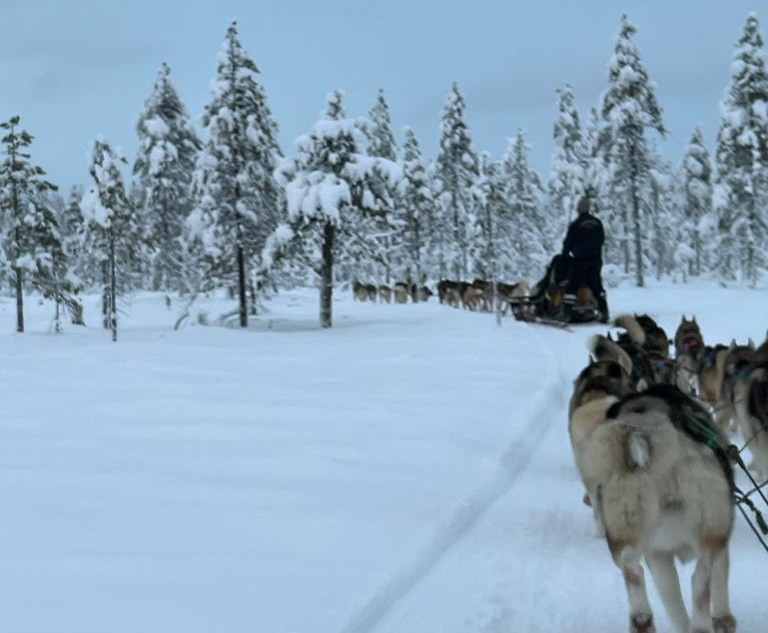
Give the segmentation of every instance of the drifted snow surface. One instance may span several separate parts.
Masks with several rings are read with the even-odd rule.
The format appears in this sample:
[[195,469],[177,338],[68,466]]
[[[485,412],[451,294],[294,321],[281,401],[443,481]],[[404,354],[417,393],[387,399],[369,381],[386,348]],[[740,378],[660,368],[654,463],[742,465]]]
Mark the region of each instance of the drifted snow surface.
[[[194,325],[173,333],[175,315],[158,295],[139,295],[126,305],[118,344],[97,326],[97,298],[87,300],[88,329],[69,326],[59,335],[49,333],[50,307],[28,303],[28,333],[13,334],[14,305],[7,298],[0,303],[2,414],[0,418],[0,630],[12,633],[471,633],[624,631],[628,620],[623,583],[591,521],[572,460],[566,430],[566,404],[572,379],[586,362],[585,340],[603,327],[584,326],[571,333],[505,320],[499,328],[491,317],[432,304],[384,305],[352,302],[348,293],[336,293],[334,330],[317,328],[317,294],[304,291],[281,294],[249,331]],[[613,311],[648,311],[672,334],[682,314],[696,314],[708,343],[763,338],[768,322],[768,293],[700,285],[613,289],[609,297]],[[742,633],[764,633],[768,616],[765,594],[768,560],[738,514],[732,545],[732,603]],[[653,589],[659,633],[671,630]],[[210,300],[210,313],[226,312],[232,305]],[[690,566],[683,571],[684,593],[688,595]]]

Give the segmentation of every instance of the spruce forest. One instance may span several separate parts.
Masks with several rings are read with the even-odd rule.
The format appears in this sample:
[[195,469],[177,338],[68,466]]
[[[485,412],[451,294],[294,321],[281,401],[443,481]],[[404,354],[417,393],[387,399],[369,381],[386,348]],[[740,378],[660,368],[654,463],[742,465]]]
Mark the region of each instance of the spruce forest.
[[89,180],[65,193],[46,180],[45,168],[35,164],[34,130],[25,130],[23,112],[3,123],[0,193],[3,288],[17,299],[17,330],[24,331],[24,293],[37,293],[56,300],[56,329],[64,317],[81,323],[80,293],[100,292],[104,325],[117,339],[121,297],[137,289],[163,292],[182,322],[198,295],[226,290],[237,306],[231,317],[243,327],[280,288],[302,285],[319,287],[321,325],[332,326],[332,292],[353,283],[434,283],[441,279],[535,280],[558,250],[579,198],[588,193],[606,228],[605,279],[628,279],[642,287],[650,277],[680,282],[702,278],[755,287],[768,271],[768,73],[758,17],[749,14],[732,55],[731,74],[720,105],[721,123],[712,148],[693,124],[685,154],[671,161],[660,152],[667,131],[652,75],[634,41],[635,29],[627,17],[622,18],[609,60],[605,89],[588,112],[578,112],[571,84],[556,90],[557,114],[551,128],[556,147],[548,174],[537,174],[529,164],[525,130],[512,131],[504,156],[494,157],[475,146],[465,116],[469,107],[458,84],[449,85],[441,114],[437,155],[425,156],[412,129],[393,130],[385,90],[373,95],[369,113],[347,113],[341,89],[317,97],[319,117],[291,148],[281,148],[277,139],[279,114],[271,112],[266,88],[260,83],[258,64],[244,48],[234,21],[227,30],[207,105],[197,125],[174,87],[171,67],[163,64],[135,125],[140,149],[134,158],[121,157],[103,135],[92,142]]

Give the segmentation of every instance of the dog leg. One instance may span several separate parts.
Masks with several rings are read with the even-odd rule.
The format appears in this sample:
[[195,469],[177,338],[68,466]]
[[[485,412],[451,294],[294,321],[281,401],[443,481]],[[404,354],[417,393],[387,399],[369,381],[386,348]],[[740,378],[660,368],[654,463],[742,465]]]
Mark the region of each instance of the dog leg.
[[678,633],[688,633],[690,625],[689,617],[685,607],[673,556],[665,553],[651,553],[646,556],[649,568],[660,595],[665,608],[673,625]]
[[728,582],[729,570],[729,553],[726,545],[713,563],[711,582],[712,599],[711,600],[713,616],[712,624],[715,633],[735,633],[737,622],[730,611]]
[[714,558],[712,548],[705,546],[701,548],[692,579],[693,607],[692,626],[691,633],[712,633],[712,621],[710,609],[711,595],[712,562]]
[[651,608],[648,600],[644,578],[644,572],[642,567],[633,552],[625,550],[619,557],[621,561],[620,565],[624,578],[630,606],[630,633],[656,633]]

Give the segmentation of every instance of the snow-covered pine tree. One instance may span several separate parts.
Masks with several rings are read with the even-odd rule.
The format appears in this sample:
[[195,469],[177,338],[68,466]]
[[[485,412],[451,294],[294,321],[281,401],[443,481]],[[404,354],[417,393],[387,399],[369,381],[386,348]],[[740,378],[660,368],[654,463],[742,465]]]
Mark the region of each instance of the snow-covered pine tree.
[[[584,154],[586,162],[585,191],[590,195],[592,212],[599,214],[605,229],[606,237],[603,254],[604,262],[616,263],[621,261],[621,243],[625,229],[617,218],[617,211],[613,191],[614,181],[610,157],[610,127],[599,114],[597,108],[591,107],[585,128],[584,145]],[[575,219],[575,208],[569,216],[569,220]]]
[[279,190],[273,174],[281,154],[277,140],[277,128],[268,105],[264,89],[257,81],[258,68],[245,51],[238,37],[237,25],[234,21],[228,29],[219,59],[216,76],[212,82],[212,100],[206,107],[203,123],[208,132],[208,139],[200,153],[193,178],[193,192],[195,204],[187,229],[186,250],[195,254],[198,267],[205,267],[199,282],[207,287],[235,282],[238,292],[240,325],[246,327],[248,322],[247,287],[251,278],[247,271],[250,258],[258,255],[278,221]]
[[86,246],[93,254],[100,267],[103,287],[102,298],[103,326],[112,331],[112,340],[117,341],[117,297],[125,282],[140,265],[140,256],[144,242],[144,237],[138,214],[128,198],[119,165],[124,159],[118,158],[104,137],[100,136],[94,141],[90,159],[90,172],[95,185],[82,197],[81,210],[87,226]]
[[690,265],[689,274],[699,276],[709,265],[708,249],[704,249],[704,242],[702,238],[711,236],[713,224],[712,209],[712,168],[708,151],[705,145],[701,128],[697,126],[694,130],[685,152],[680,171],[682,217],[690,231],[689,244],[695,253]]
[[740,277],[755,285],[768,266],[768,212],[765,207],[768,200],[768,76],[765,65],[765,53],[756,15],[750,13],[734,54],[730,80],[721,105],[721,119],[715,158],[717,171],[713,199],[719,218],[721,240],[718,267],[721,275],[731,279]]
[[[325,328],[332,326],[332,296],[334,281],[334,265],[339,261],[364,262],[373,258],[383,264],[380,242],[366,230],[392,205],[392,201],[382,197],[402,180],[402,173],[398,164],[384,158],[372,157],[368,154],[368,120],[347,118],[342,105],[343,92],[335,91],[328,96],[327,107],[321,119],[314,124],[308,134],[297,139],[298,156],[283,161],[276,171],[276,178],[285,189],[287,204],[287,219],[275,231],[268,241],[263,253],[263,265],[267,269],[279,264],[280,259],[299,257],[311,263],[320,280],[320,323]],[[379,186],[386,181],[387,187]]]
[[438,153],[436,159],[436,174],[440,182],[439,196],[442,233],[442,247],[440,251],[446,259],[441,266],[440,277],[444,277],[448,272],[458,280],[466,279],[469,271],[469,253],[470,247],[467,233],[468,227],[473,226],[471,188],[478,174],[478,160],[473,148],[470,134],[465,119],[465,100],[455,81],[443,107],[441,123],[441,133]]
[[543,212],[543,193],[538,175],[530,167],[528,161],[529,148],[524,130],[518,130],[516,136],[508,140],[507,150],[502,160],[502,172],[507,183],[506,198],[510,211],[510,231],[516,267],[516,273],[520,278],[528,280],[540,274],[546,266],[550,255],[555,249],[555,244],[548,241],[554,238],[546,233],[547,220]]
[[68,311],[73,324],[84,325],[82,303],[77,295],[83,287],[78,275],[74,271],[74,260],[69,258],[66,247],[66,241],[61,229],[61,221],[66,207],[63,200],[58,194],[46,193],[38,197],[38,211],[35,215],[36,225],[33,229],[39,246],[36,266],[31,278],[32,284],[45,298],[53,300],[55,304],[54,323],[54,330],[60,333],[62,310]]
[[[380,236],[385,263],[384,268],[384,282],[388,285],[392,280],[393,268],[398,281],[402,280],[403,269],[404,245],[402,237],[404,228],[403,207],[402,201],[397,194],[397,187],[384,196],[393,201],[393,206],[382,213],[377,231]],[[375,103],[369,112],[369,119],[371,123],[369,131],[370,135],[369,154],[374,157],[378,157],[393,161],[397,161],[397,148],[394,136],[391,129],[391,121],[388,104],[385,98],[383,89],[379,89]],[[385,182],[380,186],[386,186]]]
[[34,285],[43,278],[51,267],[49,250],[51,241],[55,240],[55,219],[51,211],[44,203],[43,197],[46,192],[54,191],[56,186],[44,179],[45,173],[44,168],[31,164],[29,150],[33,137],[26,131],[19,128],[20,117],[16,116],[0,124],[3,134],[4,157],[0,163],[0,209],[3,221],[2,237],[5,257],[12,271],[16,298],[17,318],[17,332],[24,332],[23,292],[25,284]]
[[429,241],[434,233],[436,208],[433,192],[430,185],[430,178],[422,162],[421,151],[414,132],[409,126],[403,129],[404,137],[401,162],[403,171],[404,189],[402,199],[405,216],[404,237],[405,246],[404,253],[405,274],[417,284],[421,284],[424,276],[429,273],[429,263],[427,259]]
[[505,279],[514,271],[514,262],[509,259],[515,244],[510,240],[512,224],[510,220],[510,207],[505,195],[506,184],[502,174],[502,166],[493,161],[487,151],[480,154],[479,175],[472,188],[475,212],[475,231],[476,237],[472,242],[473,248],[472,257],[475,268],[474,272],[479,278],[496,283]]
[[587,159],[585,155],[585,145],[581,130],[578,112],[575,106],[572,86],[566,84],[563,88],[558,90],[559,100],[559,111],[553,127],[553,135],[556,148],[552,158],[552,166],[548,188],[549,203],[556,225],[551,228],[554,235],[563,235],[580,196],[584,191],[584,184],[587,168]]
[[619,34],[615,41],[615,49],[609,63],[609,85],[602,97],[602,117],[608,122],[610,130],[610,157],[614,179],[614,189],[621,198],[621,211],[625,234],[622,246],[625,272],[629,272],[631,259],[629,237],[631,232],[634,248],[634,265],[637,286],[644,286],[644,274],[642,244],[642,225],[641,216],[643,204],[642,196],[649,173],[650,165],[647,147],[646,128],[653,128],[662,136],[666,134],[662,119],[662,111],[656,99],[655,88],[641,59],[639,52],[632,39],[636,29],[624,14]]
[[139,211],[145,228],[147,240],[151,247],[151,285],[154,290],[179,290],[180,240],[183,223],[191,211],[191,179],[197,155],[201,145],[184,106],[171,80],[171,68],[163,62],[152,90],[138,118],[136,128],[139,140],[139,147],[133,170],[137,182]]
[[91,255],[83,248],[86,236],[85,220],[82,213],[81,206],[83,195],[83,187],[75,184],[71,189],[68,198],[65,202],[63,207],[58,215],[58,222],[64,250],[69,266],[70,274],[76,275],[82,287],[97,282]]

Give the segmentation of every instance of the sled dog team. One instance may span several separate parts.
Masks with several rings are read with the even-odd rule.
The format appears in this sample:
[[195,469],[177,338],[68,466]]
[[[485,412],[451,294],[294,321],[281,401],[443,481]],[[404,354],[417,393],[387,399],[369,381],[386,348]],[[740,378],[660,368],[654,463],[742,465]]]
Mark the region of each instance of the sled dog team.
[[[494,292],[493,283],[479,278],[471,282],[463,282],[447,280],[441,280],[435,285],[440,303],[471,310],[492,311]],[[394,300],[397,303],[406,303],[410,297],[413,302],[427,301],[433,293],[426,284],[417,285],[411,282],[398,282],[390,286],[382,284],[367,284],[354,281],[352,287],[354,298],[359,301],[376,301],[390,303]],[[514,284],[497,282],[496,294],[504,309],[511,303],[518,302],[528,295],[528,285],[525,281]]]
[[[758,348],[754,344],[706,345],[696,320],[683,318],[673,339],[675,355],[670,358],[667,334],[648,315],[623,315],[614,322],[622,331],[614,341],[611,336],[596,335],[589,341],[590,359],[575,381],[569,408],[569,433],[576,465],[586,490],[584,501],[592,507],[599,532],[604,535],[614,562],[622,573],[629,600],[629,629],[631,633],[655,633],[641,562],[644,558],[677,633],[734,633],[737,623],[730,610],[728,588],[729,558],[728,545],[733,523],[734,476],[727,450],[733,428],[739,429],[752,455],[751,469],[759,483],[768,478],[768,339]],[[692,581],[692,613],[689,618],[681,592],[674,559],[696,561]]]

